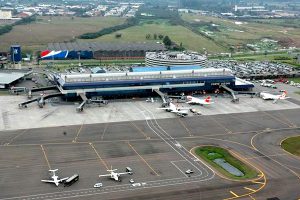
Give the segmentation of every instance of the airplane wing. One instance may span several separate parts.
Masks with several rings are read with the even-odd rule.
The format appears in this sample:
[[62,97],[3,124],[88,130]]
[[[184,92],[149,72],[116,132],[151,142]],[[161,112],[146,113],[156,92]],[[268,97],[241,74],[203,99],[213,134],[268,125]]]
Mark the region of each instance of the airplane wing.
[[57,180],[60,182],[62,182],[68,179],[70,177],[66,177],[61,179]]
[[185,102],[189,104],[193,104],[198,103],[192,100],[190,101]]
[[99,175],[99,177],[107,177],[112,175],[110,174],[107,174],[103,175]]
[[164,107],[166,108],[156,108],[159,109],[165,110],[170,109],[169,107]]
[[117,174],[121,175],[125,175],[131,173],[129,172],[124,172],[120,173]]
[[274,103],[276,103],[278,99],[274,99],[273,102]]
[[191,108],[189,107],[179,107],[178,110],[189,110]]
[[55,183],[55,181],[51,180],[41,180],[42,182],[51,183]]

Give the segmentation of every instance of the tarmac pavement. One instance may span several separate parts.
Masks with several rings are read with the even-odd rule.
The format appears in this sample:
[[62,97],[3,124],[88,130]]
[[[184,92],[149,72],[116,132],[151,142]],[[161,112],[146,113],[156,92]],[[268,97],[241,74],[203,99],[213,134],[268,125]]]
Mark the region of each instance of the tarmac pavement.
[[[0,178],[0,199],[99,199],[100,195],[104,199],[181,199],[185,197],[192,199],[230,199],[234,198],[245,199],[264,199],[275,197],[282,199],[296,199],[300,197],[299,187],[300,183],[299,174],[300,160],[282,150],[279,145],[282,139],[289,136],[299,135],[300,120],[297,116],[300,109],[277,110],[201,116],[182,118],[156,119],[156,109],[149,110],[146,103],[136,105],[136,109],[144,120],[94,124],[90,125],[83,123],[79,125],[17,130],[8,130],[0,132]],[[192,155],[189,150],[200,145],[219,145],[228,149],[245,162],[262,171],[256,181],[237,182],[222,178],[203,162]],[[80,174],[80,180],[70,187],[56,187],[39,181],[48,177],[48,168],[59,168],[58,175],[62,177],[76,173]],[[98,178],[98,174],[107,174],[106,169],[117,168],[120,173],[128,166],[134,170],[134,175],[122,176],[123,182],[115,182],[106,178]],[[186,177],[184,171],[191,168],[196,172],[190,177]],[[94,189],[93,185],[97,182],[103,182],[103,188]],[[131,177],[139,184],[133,185],[128,183]]]

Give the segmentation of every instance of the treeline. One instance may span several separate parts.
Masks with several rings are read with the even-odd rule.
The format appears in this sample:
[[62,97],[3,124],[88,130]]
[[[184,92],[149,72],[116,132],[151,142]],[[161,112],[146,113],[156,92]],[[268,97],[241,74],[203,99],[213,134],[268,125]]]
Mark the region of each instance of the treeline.
[[196,9],[212,11],[219,12],[227,12],[232,11],[233,6],[236,4],[235,0],[213,0],[215,1],[207,0],[180,0],[181,4],[182,7],[185,8]]
[[20,19],[22,20],[16,21],[16,22],[12,24],[6,25],[0,27],[0,35],[2,35],[6,33],[9,33],[13,28],[13,26],[18,25],[22,25],[31,23],[35,21],[36,21],[36,16],[34,15],[26,18]]
[[121,30],[137,25],[139,22],[140,21],[136,18],[128,18],[125,22],[125,23],[111,27],[105,28],[97,32],[90,33],[86,33],[79,36],[78,38],[83,39],[94,39],[100,37],[104,35],[110,34],[115,32]]
[[32,16],[24,18],[23,18],[20,20],[15,22],[13,25],[23,25],[31,23],[36,21],[36,15],[32,15]]
[[3,25],[5,26],[1,26],[0,29],[0,35],[2,35],[11,31],[12,29],[12,25]]

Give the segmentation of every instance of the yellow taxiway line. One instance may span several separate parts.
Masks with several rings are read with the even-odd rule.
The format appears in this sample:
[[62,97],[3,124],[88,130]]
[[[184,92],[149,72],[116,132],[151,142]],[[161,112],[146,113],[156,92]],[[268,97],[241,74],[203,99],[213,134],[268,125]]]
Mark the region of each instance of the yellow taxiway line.
[[108,165],[106,163],[101,157],[95,148],[93,144],[94,143],[89,143],[89,144],[95,152],[100,161],[105,167],[108,171],[109,170]]
[[150,139],[149,135],[148,137],[147,135],[144,131],[139,128],[135,123],[131,122],[129,123],[140,132],[145,138],[146,139]]
[[24,130],[19,134],[18,134],[14,137],[11,139],[10,140],[7,144],[7,145],[11,144],[14,140],[22,135],[28,131],[28,129],[25,130]]
[[238,195],[232,191],[229,192],[236,197],[239,197],[239,195]]
[[158,176],[161,176],[152,168],[154,167],[150,167],[152,166],[141,156],[129,142],[129,140],[127,143],[128,145],[140,158],[153,172],[154,173]]
[[[230,150],[229,152],[235,157],[236,157],[245,163],[251,166],[261,173],[258,176],[258,177],[251,180],[236,180],[228,178],[220,174],[218,171],[214,170],[216,174],[222,178],[226,179],[230,181],[234,181],[243,183],[247,182],[251,183],[249,182],[260,184],[262,185],[257,189],[256,190],[251,188],[243,188],[249,191],[248,193],[238,195],[232,191],[228,191],[234,196],[225,199],[223,200],[228,200],[235,199],[248,196],[250,197],[250,195],[256,193],[264,188],[267,182],[267,180],[265,174],[256,166],[252,163],[243,158],[238,154],[237,153]],[[193,152],[194,149],[198,147],[195,147],[190,150],[190,153],[194,155]],[[250,146],[246,146],[250,149],[252,149],[252,147]],[[263,179],[262,182],[257,181],[260,180]],[[200,159],[202,159],[197,156],[197,155],[195,156],[199,158]]]
[[51,169],[51,166],[47,157],[47,155],[43,146],[44,145],[40,145],[44,155],[44,157],[48,166],[49,170]]
[[85,122],[83,122],[80,127],[78,131],[77,130],[77,135],[76,136],[72,142],[75,142],[73,143],[77,142],[78,137],[83,127],[84,123]]
[[253,192],[255,192],[257,191],[253,189],[248,187],[243,187],[246,189]]

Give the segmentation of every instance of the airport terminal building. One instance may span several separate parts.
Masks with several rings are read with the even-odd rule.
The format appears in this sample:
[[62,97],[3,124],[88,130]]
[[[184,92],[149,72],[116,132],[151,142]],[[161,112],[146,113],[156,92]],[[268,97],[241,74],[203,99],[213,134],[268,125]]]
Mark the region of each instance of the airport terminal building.
[[171,70],[161,71],[133,72],[110,73],[88,74],[55,74],[54,77],[60,91],[65,97],[76,97],[80,94],[86,95],[87,97],[98,96],[114,98],[133,96],[145,96],[153,94],[153,92],[158,90],[165,93],[171,94],[183,92],[190,93],[204,90],[208,92],[220,88],[222,85],[235,90],[248,90],[254,87],[253,83],[236,78],[229,69],[223,69],[206,68],[202,69]]

